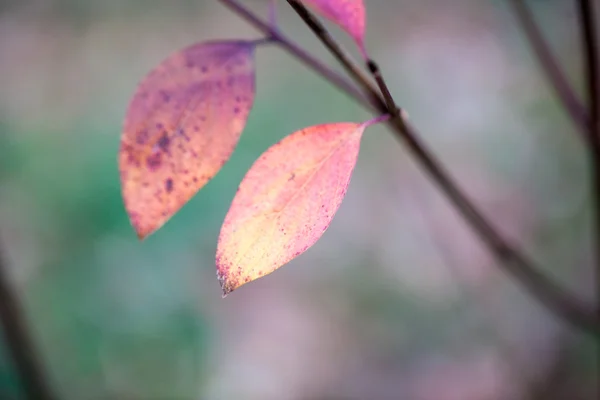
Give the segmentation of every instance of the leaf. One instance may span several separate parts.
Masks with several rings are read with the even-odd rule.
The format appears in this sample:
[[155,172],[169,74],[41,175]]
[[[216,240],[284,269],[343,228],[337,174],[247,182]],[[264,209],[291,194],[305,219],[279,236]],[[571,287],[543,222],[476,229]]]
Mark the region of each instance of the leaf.
[[314,244],[326,230],[344,198],[357,157],[363,131],[370,122],[364,124],[348,123],[337,123],[314,126],[295,132],[270,148],[255,162],[242,181],[221,229],[216,256],[217,274],[224,296],[246,283],[268,274],[295,258]]
[[334,22],[347,32],[356,42],[364,57],[367,58],[364,42],[366,13],[363,0],[302,0],[302,2],[311,7],[317,12]]
[[129,105],[122,134],[119,155],[119,165],[123,198],[130,220],[141,240],[159,228],[185,204],[195,193],[214,177],[232,153],[239,139],[252,106],[255,92],[254,43],[242,41],[221,41],[195,44],[173,54],[161,63],[143,79]]

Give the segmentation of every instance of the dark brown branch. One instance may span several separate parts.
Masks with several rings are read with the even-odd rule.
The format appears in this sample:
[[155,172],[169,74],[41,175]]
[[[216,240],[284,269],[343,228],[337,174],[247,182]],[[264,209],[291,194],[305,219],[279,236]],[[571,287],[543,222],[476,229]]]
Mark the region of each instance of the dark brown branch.
[[[514,277],[545,306],[555,314],[585,331],[592,333],[600,333],[600,322],[595,318],[595,314],[583,303],[565,292],[540,272],[533,262],[527,258],[500,236],[475,207],[420,139],[416,131],[401,117],[391,119],[388,123],[397,137],[403,142],[444,193],[501,263],[504,270]],[[300,15],[307,24],[342,64],[351,76],[362,88],[366,96],[347,89],[353,86],[347,83],[340,84],[338,80],[335,84],[364,105],[364,99],[368,98],[369,108],[383,114],[398,115],[397,110],[390,110],[375,88],[360,70],[341,49],[311,13],[298,1],[287,0],[296,9],[304,9]],[[333,72],[312,58],[305,59],[303,55],[307,53],[295,45],[290,46],[291,42],[279,34],[277,40],[283,47],[300,60],[327,78]],[[273,34],[272,30],[243,6],[235,0],[220,0],[266,34]]]
[[375,61],[369,59],[367,62],[367,66],[371,74],[374,78],[382,94],[386,104],[388,110],[394,110],[395,114],[392,116],[397,117],[399,114],[399,110],[387,85],[382,75],[378,65]]
[[578,98],[573,89],[551,51],[538,27],[532,14],[524,0],[510,0],[510,4],[514,13],[534,52],[540,66],[557,95],[563,106],[573,121],[584,135],[588,130],[589,118],[589,114],[585,107]]
[[18,297],[11,285],[7,266],[0,247],[0,315],[4,336],[10,356],[24,391],[30,400],[49,400],[54,399],[49,385],[44,374],[42,364],[37,355],[34,343],[29,334],[23,311],[19,304]]
[[600,319],[600,85],[598,47],[594,5],[591,0],[578,0],[578,7],[580,19],[582,45],[585,63],[585,72],[590,120],[588,135],[591,151],[591,162],[593,166],[592,176],[593,198],[593,211],[595,215],[594,237],[593,244],[595,251],[597,302],[597,315]]
[[[519,282],[551,311],[578,327],[591,332],[600,333],[600,321],[585,304],[566,292],[543,274],[537,266],[518,249],[504,239],[460,188],[448,172],[420,139],[420,135],[398,113],[393,100],[376,64],[372,61],[368,62],[368,67],[373,72],[384,94],[388,99],[387,104],[382,100],[377,102],[379,108],[383,102],[385,109],[380,108],[380,112],[400,117],[391,119],[389,123],[397,137],[405,144],[416,159],[474,230],[501,263],[499,265]],[[359,69],[352,62],[350,58],[332,38],[323,26],[302,3],[296,0],[287,0],[303,21],[342,64],[350,74],[365,90],[370,92],[370,85],[361,73],[356,73]]]

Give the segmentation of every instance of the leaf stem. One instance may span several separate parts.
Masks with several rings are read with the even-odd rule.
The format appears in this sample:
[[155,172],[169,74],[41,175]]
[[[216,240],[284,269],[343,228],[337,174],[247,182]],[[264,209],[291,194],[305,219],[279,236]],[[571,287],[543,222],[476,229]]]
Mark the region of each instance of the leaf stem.
[[262,38],[261,38],[250,41],[254,46],[259,47],[257,46],[262,46],[274,44],[278,44],[277,40],[271,36],[267,36]]
[[[540,272],[538,267],[515,247],[503,238],[463,192],[451,176],[420,139],[418,133],[405,119],[402,110],[388,108],[386,102],[369,80],[331,37],[317,19],[297,0],[287,0],[309,27],[343,66],[365,93],[358,92],[351,84],[312,57],[305,51],[278,33],[276,37],[282,47],[329,80],[331,76],[336,77],[332,82],[369,109],[383,114],[398,115],[387,122],[397,137],[406,145],[415,158],[427,172],[491,251],[501,263],[499,265],[519,282],[550,311],[584,331],[595,334],[600,334],[600,322],[588,306],[562,289]],[[268,26],[236,0],[219,0],[263,32],[268,33],[273,32]]]
[[366,121],[361,124],[366,127],[385,122],[389,121],[391,117],[392,116],[388,114],[384,114]]
[[278,19],[277,4],[277,0],[269,0],[269,25],[278,29]]
[[562,103],[564,108],[574,122],[583,133],[587,132],[589,121],[589,114],[585,107],[578,98],[549,47],[540,31],[530,10],[527,5],[525,0],[511,0],[509,3],[515,16],[523,31],[536,57],[541,68],[554,90],[558,98]]
[[35,400],[52,400],[54,397],[44,374],[42,364],[38,357],[33,341],[30,336],[22,309],[19,303],[17,294],[13,290],[10,281],[6,263],[0,248],[0,318],[3,329],[3,335],[23,389],[28,399]]

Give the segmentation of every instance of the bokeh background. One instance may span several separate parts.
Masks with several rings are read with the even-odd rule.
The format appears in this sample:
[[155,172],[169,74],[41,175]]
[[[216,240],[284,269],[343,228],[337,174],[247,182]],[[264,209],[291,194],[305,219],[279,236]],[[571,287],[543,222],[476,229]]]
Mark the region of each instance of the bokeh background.
[[[3,0],[0,4],[0,238],[10,275],[19,293],[48,375],[61,399],[234,399],[325,400],[384,399],[452,400],[511,399],[594,399],[598,372],[593,341],[549,314],[500,271],[492,258],[385,127],[369,128],[346,199],[328,231],[314,247],[288,265],[222,299],[213,261],[220,225],[243,174],[262,151],[287,134],[309,125],[332,121],[362,121],[371,115],[274,45],[257,50],[257,98],[239,146],[221,172],[157,233],[140,243],[129,224],[120,195],[117,154],[125,108],[140,78],[170,53],[194,42],[222,38],[256,38],[261,35],[214,0]],[[543,77],[505,1],[457,0],[365,0],[368,11],[367,47],[378,60],[399,103],[405,107],[426,141],[498,227],[544,266],[544,271],[586,300],[593,300],[587,153],[580,137]],[[544,33],[579,93],[582,83],[577,24],[573,1],[529,1]],[[336,65],[286,4],[279,2],[280,28],[328,63]],[[3,346],[0,356],[0,398],[18,398],[21,389]],[[267,17],[267,0],[239,0]],[[358,56],[352,43],[329,23],[333,33]]]

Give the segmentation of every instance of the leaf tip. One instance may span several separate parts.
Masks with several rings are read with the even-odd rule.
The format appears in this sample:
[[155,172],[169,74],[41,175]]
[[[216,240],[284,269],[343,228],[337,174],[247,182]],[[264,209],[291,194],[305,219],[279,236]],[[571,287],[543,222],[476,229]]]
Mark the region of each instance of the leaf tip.
[[142,230],[138,228],[134,228],[136,232],[137,237],[140,242],[143,242],[151,233],[151,232],[144,230]]
[[228,279],[229,273],[229,268],[225,266],[221,259],[221,255],[217,254],[216,261],[216,273],[217,279],[221,287],[222,293],[222,298],[224,298],[236,288],[236,285]]
[[235,285],[230,282],[225,275],[226,274],[221,273],[219,266],[217,266],[217,278],[221,287],[222,293],[222,298],[224,298],[233,291],[236,289]]
[[125,206],[128,211],[129,219],[130,223],[134,230],[139,241],[143,241],[150,235],[158,229],[158,226],[145,223],[143,218],[141,218],[139,213],[128,208],[127,201]]

